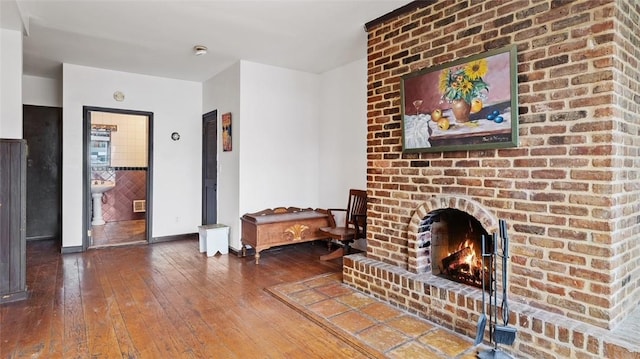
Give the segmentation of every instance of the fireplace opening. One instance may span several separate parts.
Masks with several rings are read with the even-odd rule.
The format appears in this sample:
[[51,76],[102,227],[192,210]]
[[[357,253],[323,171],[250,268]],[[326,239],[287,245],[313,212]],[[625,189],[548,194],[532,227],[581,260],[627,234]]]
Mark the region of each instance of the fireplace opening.
[[[430,212],[423,219],[420,225],[422,231],[430,228],[430,238],[431,268],[432,274],[457,282],[482,288],[482,235],[486,236],[485,249],[486,253],[492,253],[492,241],[488,236],[487,232],[476,218],[463,211],[451,208],[444,208]],[[485,283],[487,283],[487,271],[490,267],[490,257],[485,257]],[[486,284],[485,289],[489,288]]]

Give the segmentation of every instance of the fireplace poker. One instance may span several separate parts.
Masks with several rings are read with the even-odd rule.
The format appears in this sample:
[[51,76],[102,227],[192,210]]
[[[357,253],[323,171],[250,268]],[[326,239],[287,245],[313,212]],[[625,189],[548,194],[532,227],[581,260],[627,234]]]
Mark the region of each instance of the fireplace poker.
[[500,235],[502,243],[502,289],[503,293],[502,298],[501,308],[504,325],[495,327],[495,341],[500,344],[512,345],[515,339],[516,333],[516,329],[512,327],[508,326],[509,318],[509,308],[507,294],[507,281],[508,251],[509,239],[507,233],[507,227],[506,222],[502,219],[499,220]]
[[[491,273],[490,284],[489,309],[490,337],[494,347],[477,353],[477,358],[482,359],[512,359],[512,357],[498,348],[498,344],[504,344],[498,341],[503,339],[498,337],[503,335],[497,333],[499,329],[497,315],[498,311],[497,304],[497,264],[497,257],[500,256],[497,252],[497,236],[493,232],[492,239],[491,268],[490,269]],[[503,264],[503,279],[505,269]],[[504,248],[503,253],[502,257],[504,257]]]
[[482,312],[478,321],[477,331],[475,340],[474,345],[478,345],[482,342],[485,330],[487,318],[485,308],[486,308],[485,293],[485,258],[486,254],[485,243],[486,239],[485,235],[482,235],[481,238],[482,243],[481,248],[482,248],[481,259],[481,280],[482,302]]

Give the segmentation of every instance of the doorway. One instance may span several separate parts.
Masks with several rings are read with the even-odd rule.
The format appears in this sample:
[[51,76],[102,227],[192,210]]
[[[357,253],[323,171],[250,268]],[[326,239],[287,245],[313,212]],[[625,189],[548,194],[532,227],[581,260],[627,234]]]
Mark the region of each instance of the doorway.
[[55,239],[57,244],[61,245],[62,183],[61,169],[62,161],[62,108],[30,105],[23,105],[23,136],[27,143],[28,149],[27,153],[26,198],[26,240],[40,240]]
[[146,243],[151,242],[150,223],[152,163],[152,134],[153,114],[149,112],[91,107],[84,107],[84,181],[85,185],[84,198],[84,206],[86,235],[83,244],[83,249]]
[[204,225],[217,223],[217,109],[203,115],[203,141],[202,146],[203,150],[202,159],[202,174],[203,178],[202,199],[202,224]]

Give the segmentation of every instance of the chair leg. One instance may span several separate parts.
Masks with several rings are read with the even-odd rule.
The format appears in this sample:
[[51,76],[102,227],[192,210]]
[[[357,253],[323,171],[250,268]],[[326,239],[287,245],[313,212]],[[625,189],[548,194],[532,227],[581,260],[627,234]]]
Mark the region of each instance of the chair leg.
[[345,253],[345,248],[341,247],[339,247],[339,248],[328,254],[324,255],[320,257],[320,260],[327,261],[325,260],[330,260],[342,257]]
[[344,254],[346,255],[350,254],[351,247],[350,246],[350,241],[346,241],[345,243],[344,241]]
[[[351,248],[350,244],[352,240],[341,241],[342,245],[339,248],[326,255],[321,256],[320,259],[323,260],[329,260],[341,257],[350,254]],[[330,245],[333,242],[329,242]]]

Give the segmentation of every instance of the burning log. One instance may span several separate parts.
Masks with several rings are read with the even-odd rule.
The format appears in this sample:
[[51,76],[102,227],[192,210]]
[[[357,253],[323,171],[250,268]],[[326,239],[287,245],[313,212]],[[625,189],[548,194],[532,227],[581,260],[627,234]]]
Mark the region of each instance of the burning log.
[[466,247],[442,259],[442,265],[444,269],[444,272],[450,274],[462,272],[467,273],[471,273],[471,267],[473,264],[473,259],[475,255],[474,251],[470,247]]

